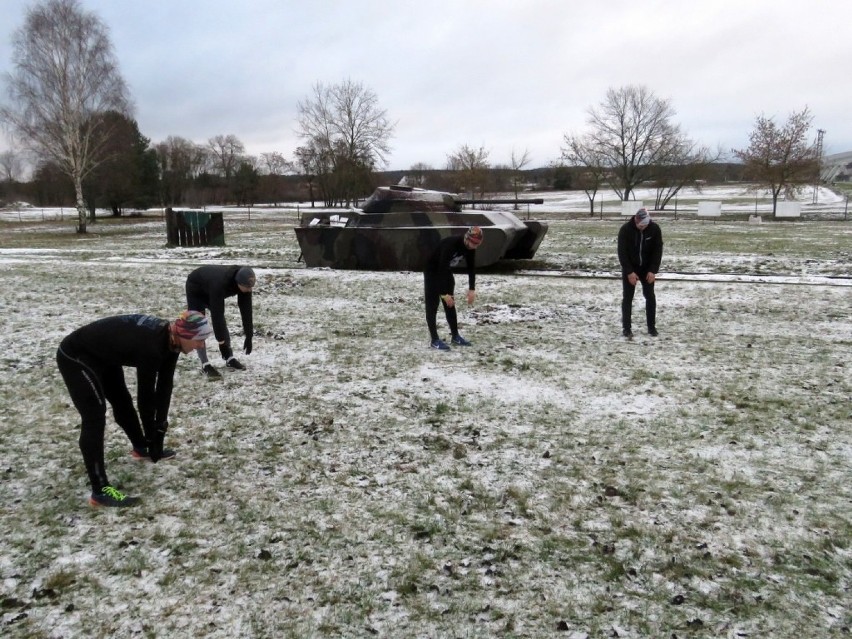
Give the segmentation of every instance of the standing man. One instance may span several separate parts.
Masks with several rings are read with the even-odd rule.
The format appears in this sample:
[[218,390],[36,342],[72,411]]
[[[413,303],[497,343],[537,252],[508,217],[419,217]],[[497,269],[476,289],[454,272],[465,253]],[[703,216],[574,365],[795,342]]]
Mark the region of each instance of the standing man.
[[623,224],[618,235],[618,256],[621,267],[623,290],[621,313],[623,337],[633,338],[631,317],[632,313],[632,303],[637,282],[641,283],[643,295],[646,302],[646,317],[648,333],[655,338],[658,334],[656,327],[656,302],[654,290],[655,279],[661,263],[663,248],[663,241],[660,227],[654,222],[646,209],[641,207],[631,219]]
[[[131,454],[135,459],[155,461],[175,457],[174,451],[163,448],[176,364],[180,353],[187,353],[202,346],[212,330],[204,315],[193,311],[184,311],[174,323],[147,315],[135,314],[104,318],[77,329],[64,338],[57,351],[57,364],[73,403],[82,418],[79,444],[92,489],[90,503],[95,506],[120,507],[132,506],[140,498],[127,496],[111,484],[105,471],[104,444],[107,401],[111,406],[115,420],[124,431],[133,446]],[[124,379],[124,366],[137,368],[137,413]]]
[[455,235],[442,239],[428,261],[424,273],[425,305],[427,325],[429,331],[431,348],[446,351],[450,350],[449,346],[439,338],[436,325],[436,318],[439,299],[442,304],[451,333],[451,340],[454,345],[468,346],[472,344],[459,334],[454,296],[455,280],[451,269],[459,265],[464,258],[468,277],[467,303],[472,305],[475,300],[475,250],[483,242],[483,233],[480,227],[475,226],[469,228],[463,236]]
[[[224,312],[226,298],[236,295],[244,332],[244,352],[249,355],[252,350],[253,321],[252,316],[252,290],[256,282],[255,272],[249,267],[208,265],[197,268],[189,274],[186,283],[187,308],[204,313],[209,309],[214,333],[219,345],[220,351],[227,367],[233,370],[245,370],[245,366],[234,357]],[[202,345],[197,351],[202,366],[202,370],[209,380],[222,380],[222,374],[208,362],[206,347]]]

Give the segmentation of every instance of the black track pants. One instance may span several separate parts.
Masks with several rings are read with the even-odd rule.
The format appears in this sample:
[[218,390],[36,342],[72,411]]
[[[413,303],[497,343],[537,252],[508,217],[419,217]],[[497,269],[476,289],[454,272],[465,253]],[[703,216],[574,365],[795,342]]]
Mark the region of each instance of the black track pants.
[[126,434],[134,447],[143,448],[147,445],[132,398],[127,388],[122,367],[116,366],[97,370],[83,361],[70,356],[59,349],[57,353],[57,364],[73,403],[81,417],[81,428],[79,444],[88,476],[94,492],[99,492],[102,487],[109,484],[104,463],[104,439],[106,419],[106,404],[110,403],[116,421]]
[[439,301],[443,306],[446,318],[452,335],[458,335],[457,313],[455,306],[449,308],[440,297],[442,290],[448,290],[454,295],[455,281],[453,275],[449,274],[448,286],[444,286],[448,282],[442,282],[439,273],[427,271],[424,274],[424,299],[427,325],[431,341],[439,338],[437,330],[436,318]]
[[[626,330],[632,330],[632,306],[635,290],[635,285],[630,284],[626,275],[622,275],[623,293],[621,312],[622,318],[622,328]],[[656,306],[656,302],[653,283],[650,284],[646,282],[645,278],[647,274],[639,274],[639,278],[646,303],[646,315],[647,327],[649,331],[655,330]]]

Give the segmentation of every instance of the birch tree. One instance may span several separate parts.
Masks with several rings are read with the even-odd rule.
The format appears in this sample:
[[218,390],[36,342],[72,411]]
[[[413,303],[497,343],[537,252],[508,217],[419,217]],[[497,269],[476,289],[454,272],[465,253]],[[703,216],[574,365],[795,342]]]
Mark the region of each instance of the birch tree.
[[0,116],[16,139],[42,161],[55,163],[69,176],[73,185],[78,216],[77,232],[86,233],[86,208],[83,191],[83,181],[106,157],[105,144],[109,136],[109,122],[102,116],[110,111],[131,115],[128,89],[120,73],[106,26],[95,14],[84,10],[76,0],[47,0],[28,9],[24,25],[13,36],[12,72],[6,75],[10,103],[0,108]]

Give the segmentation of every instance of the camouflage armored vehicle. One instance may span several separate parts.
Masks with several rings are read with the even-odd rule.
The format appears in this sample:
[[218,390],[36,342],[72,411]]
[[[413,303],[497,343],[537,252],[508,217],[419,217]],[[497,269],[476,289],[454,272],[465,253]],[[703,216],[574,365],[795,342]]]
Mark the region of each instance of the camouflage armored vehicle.
[[378,187],[361,208],[339,213],[322,213],[308,217],[295,231],[306,267],[387,271],[422,271],[429,256],[442,238],[454,234],[463,234],[469,226],[481,226],[485,240],[476,252],[478,267],[488,266],[504,259],[529,259],[533,257],[547,231],[547,223],[529,220],[523,221],[507,209],[464,210],[463,205],[542,204],[542,199],[483,200],[463,199],[449,193],[402,186]]

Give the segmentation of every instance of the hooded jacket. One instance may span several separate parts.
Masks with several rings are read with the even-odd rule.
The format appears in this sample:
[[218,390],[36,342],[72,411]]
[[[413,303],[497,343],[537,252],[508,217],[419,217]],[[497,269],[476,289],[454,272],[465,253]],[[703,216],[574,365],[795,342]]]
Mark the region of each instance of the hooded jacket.
[[620,228],[618,235],[617,250],[623,277],[633,272],[640,274],[645,274],[649,272],[657,273],[660,267],[663,250],[663,239],[660,227],[652,220],[644,230],[639,230],[632,217]]

